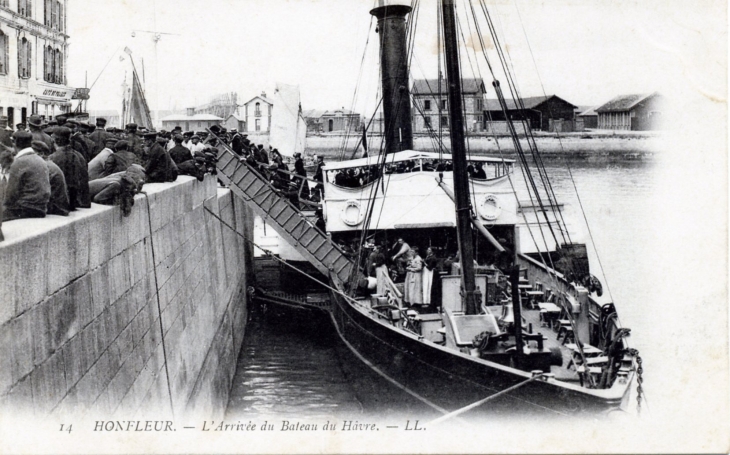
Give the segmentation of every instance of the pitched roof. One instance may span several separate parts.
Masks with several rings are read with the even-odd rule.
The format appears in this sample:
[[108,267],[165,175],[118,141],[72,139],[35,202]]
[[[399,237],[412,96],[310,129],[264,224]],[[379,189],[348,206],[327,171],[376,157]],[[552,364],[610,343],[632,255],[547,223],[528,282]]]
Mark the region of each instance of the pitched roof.
[[193,116],[190,116],[178,114],[174,114],[166,117],[161,118],[160,121],[168,122],[171,121],[222,121],[223,119],[217,116],[210,114],[197,114]]
[[620,95],[612,99],[594,110],[599,113],[608,112],[618,112],[629,111],[635,107],[635,106],[648,98],[649,98],[659,94],[655,92],[650,94],[638,94]]
[[311,109],[309,110],[303,111],[303,117],[306,119],[313,119],[320,118],[328,111],[322,110]]
[[[438,94],[438,79],[434,78],[435,79],[418,79],[413,82],[412,94]],[[473,93],[479,93],[486,92],[484,85],[483,80],[479,78],[469,78],[465,79],[462,79],[462,93],[466,94]],[[444,96],[446,96],[448,88],[446,79],[442,79],[441,90]]]
[[235,113],[231,113],[233,114],[229,114],[229,116],[225,119],[227,120],[231,118],[232,116],[235,120],[240,121],[244,121],[246,120],[237,114]]
[[[546,96],[542,96],[526,97],[520,98],[525,109],[533,109],[550,99],[555,98],[559,99],[574,107],[574,105],[555,95],[550,95]],[[485,105],[485,110],[490,111],[501,111],[502,109],[498,99],[487,99]],[[509,111],[510,110],[519,110],[521,107],[516,106],[514,99],[504,99]]]
[[576,115],[579,116],[597,116],[596,107],[590,107],[586,108],[584,108]]
[[271,100],[266,97],[262,97],[264,96],[257,95],[246,102],[244,105],[247,105],[253,101],[257,99],[260,99],[269,104],[272,105],[274,104],[272,100]]

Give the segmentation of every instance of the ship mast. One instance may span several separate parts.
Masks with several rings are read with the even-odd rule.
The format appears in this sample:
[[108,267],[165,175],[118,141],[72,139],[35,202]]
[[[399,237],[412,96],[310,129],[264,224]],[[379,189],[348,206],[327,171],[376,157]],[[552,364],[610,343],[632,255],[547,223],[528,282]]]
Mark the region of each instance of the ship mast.
[[464,135],[464,119],[463,115],[461,79],[458,54],[457,34],[455,19],[455,9],[453,0],[442,0],[442,11],[444,35],[445,61],[447,74],[451,148],[453,161],[453,168],[456,218],[462,276],[464,308],[466,314],[478,314],[481,301],[481,295],[476,287],[473,257],[473,241],[471,227],[471,210]]

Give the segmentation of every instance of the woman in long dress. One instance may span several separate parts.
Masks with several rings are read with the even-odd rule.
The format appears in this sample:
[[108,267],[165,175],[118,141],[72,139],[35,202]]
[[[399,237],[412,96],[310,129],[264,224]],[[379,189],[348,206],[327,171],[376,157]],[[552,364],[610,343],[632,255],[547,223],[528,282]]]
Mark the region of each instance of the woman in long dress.
[[406,271],[407,270],[404,288],[404,300],[407,305],[423,305],[423,295],[422,272],[424,266],[422,258],[418,254],[418,248],[413,246],[408,253],[410,259],[407,266]]
[[381,252],[377,252],[375,256],[373,261],[375,278],[376,278],[377,287],[376,291],[378,295],[385,296],[388,289],[387,284],[389,277],[389,271],[387,266],[385,262],[385,256]]
[[423,290],[423,305],[431,305],[431,295],[433,280],[434,269],[437,267],[437,259],[434,254],[432,248],[428,247],[427,250],[427,254],[424,262],[422,282]]

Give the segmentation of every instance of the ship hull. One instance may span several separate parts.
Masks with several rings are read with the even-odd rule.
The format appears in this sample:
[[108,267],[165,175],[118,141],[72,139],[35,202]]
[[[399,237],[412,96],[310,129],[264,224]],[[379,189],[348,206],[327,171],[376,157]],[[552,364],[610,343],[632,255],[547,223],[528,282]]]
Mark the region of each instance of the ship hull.
[[[348,302],[340,294],[332,292],[332,320],[341,338],[356,355],[383,376],[430,407],[442,413],[454,411],[527,380],[531,377],[530,372],[525,372],[447,349],[439,345],[421,340],[417,337],[376,319]],[[554,380],[534,380],[471,411],[467,415],[494,416],[532,416],[536,415],[573,416],[580,414],[603,414],[620,409],[623,403],[627,402],[632,377],[626,385],[605,390],[587,389],[577,385]]]

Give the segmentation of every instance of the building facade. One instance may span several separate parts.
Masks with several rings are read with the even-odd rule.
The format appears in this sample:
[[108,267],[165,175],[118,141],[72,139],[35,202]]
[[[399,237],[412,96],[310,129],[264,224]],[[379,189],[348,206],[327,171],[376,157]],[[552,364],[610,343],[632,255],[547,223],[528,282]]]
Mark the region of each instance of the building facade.
[[223,126],[229,130],[235,129],[241,132],[246,131],[245,120],[241,118],[237,113],[233,113],[228,116],[223,123]]
[[[542,96],[521,98],[518,104],[512,99],[505,99],[506,109],[507,114],[511,120],[527,121],[531,130],[536,131],[563,132],[570,132],[575,130],[575,112],[576,106],[555,95]],[[484,111],[485,122],[506,122],[505,113],[498,99],[488,99]]]
[[270,131],[271,123],[271,117],[273,109],[273,101],[267,98],[264,91],[262,94],[251,99],[243,105],[243,116],[246,127],[246,131],[256,133],[264,133]]
[[181,127],[183,131],[192,131],[196,132],[203,131],[214,125],[220,125],[224,119],[211,114],[197,113],[195,108],[188,108],[186,115],[178,114],[174,114],[164,117],[160,121],[163,129],[170,131],[177,126]]
[[310,110],[303,113],[307,126],[307,131],[314,133],[345,132],[355,132],[360,130],[362,123],[361,115],[343,108],[334,110]]
[[656,92],[651,94],[643,94],[621,95],[614,98],[596,109],[598,116],[598,129],[644,131],[662,129],[662,114],[665,102],[662,95]]
[[[449,126],[448,113],[448,87],[446,79],[441,79],[440,84],[438,79],[420,79],[415,81],[411,92],[414,102],[412,118],[414,132],[425,133],[431,131],[448,130]],[[484,131],[483,113],[486,90],[482,79],[463,79],[462,86],[465,121],[468,130],[474,132]]]
[[66,64],[68,52],[67,15],[67,0],[0,0],[0,122],[13,127],[18,123],[25,123],[28,116],[35,114],[48,118],[69,111],[75,90],[67,85],[66,75],[67,71]]

